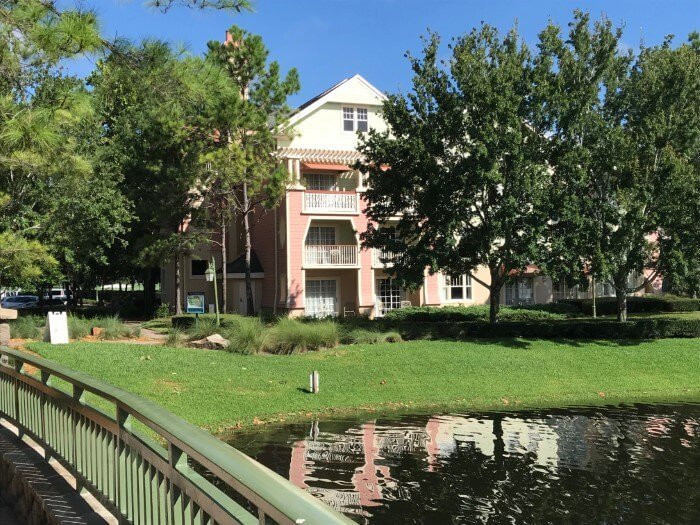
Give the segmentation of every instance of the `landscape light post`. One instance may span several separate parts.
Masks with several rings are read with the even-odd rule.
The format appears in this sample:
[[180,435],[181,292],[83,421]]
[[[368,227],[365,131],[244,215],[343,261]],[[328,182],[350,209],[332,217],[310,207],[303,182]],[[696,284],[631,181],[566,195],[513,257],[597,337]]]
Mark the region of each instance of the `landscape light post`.
[[214,291],[215,299],[215,305],[216,321],[217,327],[220,326],[220,319],[218,299],[218,293],[216,277],[215,262],[213,255],[206,272],[205,270],[205,277],[208,282],[213,282]]

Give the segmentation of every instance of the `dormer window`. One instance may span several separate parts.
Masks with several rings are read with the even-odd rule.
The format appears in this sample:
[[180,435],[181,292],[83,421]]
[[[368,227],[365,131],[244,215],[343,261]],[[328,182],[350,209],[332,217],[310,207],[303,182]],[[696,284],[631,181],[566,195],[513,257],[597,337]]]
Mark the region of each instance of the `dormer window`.
[[357,131],[364,132],[368,131],[368,112],[366,108],[357,108]]
[[367,108],[342,107],[343,115],[343,130],[346,132],[351,132],[355,131],[366,132],[368,131],[368,112]]
[[343,131],[354,131],[354,108],[350,107],[343,107]]

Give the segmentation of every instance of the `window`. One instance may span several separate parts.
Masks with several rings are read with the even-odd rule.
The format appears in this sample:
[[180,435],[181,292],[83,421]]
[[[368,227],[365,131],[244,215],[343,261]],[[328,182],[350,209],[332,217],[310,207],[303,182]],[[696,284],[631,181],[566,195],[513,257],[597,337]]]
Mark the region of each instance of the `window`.
[[354,108],[350,107],[343,107],[343,131],[354,131]]
[[310,226],[308,232],[306,244],[309,245],[336,245],[336,231],[334,226]]
[[505,305],[522,305],[533,304],[532,278],[523,278],[506,284],[505,296]]
[[305,305],[306,315],[317,317],[321,317],[337,315],[337,296],[336,298],[337,284],[335,279],[315,279],[313,280],[306,280],[305,293]]
[[306,188],[310,190],[315,190],[328,191],[337,189],[336,184],[337,180],[335,174],[325,174],[322,173],[318,174],[305,174]]
[[368,110],[365,108],[357,108],[357,130],[361,132],[368,132]]
[[191,259],[191,276],[204,276],[209,264],[207,260],[197,260]]
[[461,275],[459,276],[445,276],[445,283],[444,296],[446,301],[459,301],[470,300],[472,297],[472,286],[471,277],[467,275]]
[[367,108],[342,107],[343,123],[343,131],[347,132],[351,132],[356,130],[362,132],[367,132],[369,127],[368,122],[368,112]]
[[401,307],[401,302],[406,293],[401,288],[396,280],[389,278],[376,279],[376,303],[377,315],[382,316],[392,309],[397,309]]

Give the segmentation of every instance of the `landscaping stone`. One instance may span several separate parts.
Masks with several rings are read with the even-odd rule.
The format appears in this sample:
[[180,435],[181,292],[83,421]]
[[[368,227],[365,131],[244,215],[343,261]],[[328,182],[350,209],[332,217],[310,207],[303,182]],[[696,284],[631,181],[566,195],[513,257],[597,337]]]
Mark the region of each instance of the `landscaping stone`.
[[91,335],[95,337],[100,337],[103,333],[103,328],[99,327],[92,327],[91,331]]
[[198,340],[190,342],[189,346],[196,348],[200,348],[221,350],[225,350],[230,346],[230,342],[219,334],[214,334],[203,339]]

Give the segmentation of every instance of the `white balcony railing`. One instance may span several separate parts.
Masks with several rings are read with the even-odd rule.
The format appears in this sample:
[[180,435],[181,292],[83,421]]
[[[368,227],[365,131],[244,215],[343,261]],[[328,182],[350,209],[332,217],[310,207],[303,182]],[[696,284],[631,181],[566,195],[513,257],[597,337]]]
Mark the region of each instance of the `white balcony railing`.
[[[376,247],[373,251],[373,265],[376,267],[392,266],[394,257],[395,257],[394,253],[388,250],[384,249],[376,249]],[[382,262],[382,259],[386,261],[387,262]]]
[[356,192],[319,192],[307,190],[304,195],[304,210],[307,212],[324,212],[347,213],[356,213],[358,209],[358,197]]
[[305,245],[305,266],[356,266],[358,249],[356,245]]

